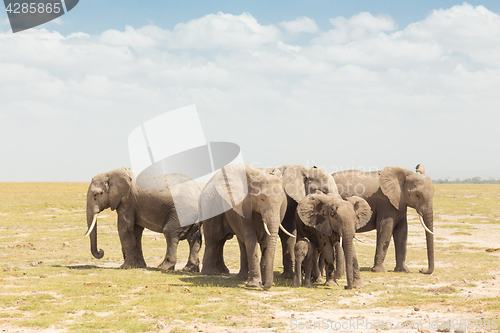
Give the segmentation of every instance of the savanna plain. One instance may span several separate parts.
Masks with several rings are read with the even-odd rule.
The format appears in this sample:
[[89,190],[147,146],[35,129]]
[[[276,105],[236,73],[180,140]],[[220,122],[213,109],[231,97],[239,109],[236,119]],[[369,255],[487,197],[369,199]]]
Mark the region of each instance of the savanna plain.
[[[224,276],[208,276],[185,272],[163,273],[155,268],[164,259],[166,244],[163,235],[144,230],[143,249],[148,269],[118,270],[123,260],[116,225],[116,214],[108,210],[101,213],[98,224],[98,246],[105,251],[104,258],[97,260],[91,256],[88,239],[83,238],[87,228],[85,217],[87,183],[0,183],[0,329],[7,332],[118,332],[319,332],[342,331],[373,332],[377,331],[398,332],[498,332],[500,310],[500,185],[435,185],[434,220],[436,269],[432,275],[419,274],[419,269],[428,267],[424,231],[414,210],[410,209],[407,263],[412,273],[395,273],[394,247],[391,243],[385,263],[387,273],[370,272],[375,249],[376,231],[357,235],[365,242],[355,244],[364,285],[361,290],[344,290],[345,276],[335,288],[313,283],[313,288],[291,288],[293,281],[279,278],[282,271],[281,244],[277,245],[274,286],[268,291],[246,288],[244,283],[233,278],[239,267],[239,248],[234,238],[226,244],[225,260],[232,273]],[[179,244],[177,269],[181,269],[186,262],[189,249],[186,241]]]

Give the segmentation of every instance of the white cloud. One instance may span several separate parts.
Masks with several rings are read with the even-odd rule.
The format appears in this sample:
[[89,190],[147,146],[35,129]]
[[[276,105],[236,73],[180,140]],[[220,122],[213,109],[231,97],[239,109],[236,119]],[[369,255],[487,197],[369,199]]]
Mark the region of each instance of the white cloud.
[[272,25],[265,26],[259,24],[255,18],[249,13],[245,13],[238,15],[220,13],[206,15],[205,17],[176,25],[174,29],[169,35],[167,39],[170,47],[178,49],[211,49],[220,47],[225,48],[236,48],[243,47],[248,48],[257,47],[263,44],[277,41],[280,36],[280,32],[278,28]]
[[173,30],[165,30],[153,25],[148,25],[138,29],[127,26],[124,31],[110,30],[103,32],[99,37],[100,42],[107,45],[119,45],[137,48],[146,48],[157,47],[171,49],[207,50],[216,49],[257,48],[265,44],[277,42],[281,35],[280,30],[275,25],[261,25],[249,12],[239,15],[225,14],[220,12],[216,14],[210,14],[198,19],[194,19],[187,22],[177,24]]
[[411,24],[400,33],[401,37],[411,41],[422,42],[433,40],[440,44],[447,49],[449,54],[464,55],[471,57],[473,61],[493,66],[499,66],[498,62],[500,51],[500,15],[492,12],[482,6],[475,7],[466,3],[462,5],[458,5],[446,10],[434,10],[425,20]]
[[282,27],[287,31],[291,33],[301,33],[299,32],[314,33],[319,32],[319,29],[314,20],[307,17],[300,17],[295,20],[289,21],[284,21],[279,23],[278,25]]
[[330,19],[330,22],[335,28],[314,39],[313,41],[318,44],[339,44],[349,42],[355,40],[359,40],[376,37],[380,33],[392,31],[396,30],[397,26],[396,24],[390,16],[379,16],[375,17],[371,13],[363,12],[348,19],[341,17]]
[[[128,164],[126,141],[129,132],[139,124],[164,112],[193,103],[197,105],[208,141],[234,141],[241,146],[247,162],[258,161],[264,166],[291,163],[349,166],[358,165],[373,166],[425,164],[428,172],[453,170],[458,165],[468,170],[479,170],[478,163],[500,171],[500,161],[490,152],[498,150],[496,128],[499,121],[500,59],[498,51],[498,15],[480,6],[463,5],[437,11],[399,31],[391,18],[362,13],[349,18],[333,18],[334,29],[315,35],[310,45],[294,45],[293,34],[289,34],[285,44],[277,25],[261,25],[251,14],[234,15],[219,13],[192,20],[167,31],[151,24],[142,28],[126,27],[124,31],[108,30],[97,36],[80,33],[63,36],[59,33],[33,29],[22,33],[0,33],[0,142],[22,142],[22,149],[8,148],[5,157],[16,162],[20,153],[36,156],[43,172],[24,179],[17,164],[2,172],[0,180],[88,180],[97,172]],[[63,171],[74,167],[75,178],[58,179]],[[43,160],[44,152],[55,147],[66,154],[50,153],[50,161]],[[481,174],[451,175],[466,177]]]

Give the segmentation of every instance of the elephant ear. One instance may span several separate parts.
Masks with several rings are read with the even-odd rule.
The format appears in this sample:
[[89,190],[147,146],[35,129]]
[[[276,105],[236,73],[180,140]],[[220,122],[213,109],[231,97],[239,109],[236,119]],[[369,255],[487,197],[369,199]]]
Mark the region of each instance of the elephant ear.
[[109,173],[108,184],[109,190],[108,190],[110,202],[110,208],[113,212],[117,208],[121,201],[123,197],[129,193],[132,182],[132,177],[129,168],[120,168],[115,170],[114,170]]
[[347,201],[349,201],[353,206],[356,217],[355,226],[355,231],[365,226],[370,220],[372,215],[372,211],[369,205],[363,198],[356,196],[347,197]]
[[298,166],[286,165],[281,168],[283,176],[283,183],[286,194],[293,198],[297,202],[299,202],[306,196],[304,178],[304,171],[305,171],[303,166]]
[[418,164],[415,169],[416,169],[416,173],[425,174],[425,168],[423,164]]
[[241,216],[245,218],[250,218],[252,214],[252,207],[251,198],[247,197],[249,191],[247,181],[248,183],[247,177],[246,166],[243,164],[233,164],[224,167],[214,175],[213,182],[217,192],[223,200],[224,211],[231,209],[231,208]]
[[328,206],[325,194],[321,193],[319,194],[312,194],[308,195],[302,199],[299,203],[297,207],[297,213],[301,221],[307,226],[312,227],[324,234],[331,237],[333,231],[328,216]]
[[380,173],[379,181],[379,185],[384,195],[387,196],[391,203],[396,209],[400,210],[404,207],[400,207],[404,200],[403,186],[407,176],[413,172],[408,169],[400,167],[385,167]]

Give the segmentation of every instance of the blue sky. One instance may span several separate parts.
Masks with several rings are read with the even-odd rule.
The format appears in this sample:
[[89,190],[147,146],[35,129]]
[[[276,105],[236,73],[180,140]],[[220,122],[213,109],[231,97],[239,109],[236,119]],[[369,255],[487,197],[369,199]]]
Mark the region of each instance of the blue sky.
[[129,165],[127,142],[129,133],[142,123],[165,112],[196,103],[207,141],[233,141],[241,146],[245,162],[258,166],[290,164],[318,165],[333,171],[350,168],[381,169],[392,164],[411,168],[422,162],[431,178],[500,177],[499,137],[498,132],[500,97],[500,2],[496,1],[311,1],[198,2],[82,0],[72,11],[55,21],[21,33],[11,34],[5,10],[0,10],[0,150],[3,162],[0,166],[0,181],[88,181],[97,173]]
[[[206,1],[202,0],[194,1],[173,1],[153,0],[141,1],[119,0],[81,0],[78,5],[77,10],[63,17],[65,24],[61,25],[51,23],[44,25],[49,29],[54,29],[64,34],[81,31],[91,34],[97,34],[109,29],[122,29],[127,25],[139,27],[152,23],[166,29],[172,29],[176,24],[213,13],[221,12],[238,15],[244,12],[249,12],[262,24],[271,24],[282,21],[288,21],[304,16],[313,18],[322,30],[330,28],[329,19],[338,16],[349,17],[364,11],[369,12],[375,16],[381,14],[391,16],[402,28],[413,22],[422,20],[434,9],[445,9],[464,2],[449,0],[420,1],[402,0],[385,0],[375,1],[371,0],[341,1],[337,0],[305,1],[285,1],[281,0],[275,1],[258,0],[254,1]],[[482,5],[494,12],[500,12],[500,2],[495,0],[466,1],[473,6]],[[2,10],[0,14],[0,18],[6,19],[6,12]]]

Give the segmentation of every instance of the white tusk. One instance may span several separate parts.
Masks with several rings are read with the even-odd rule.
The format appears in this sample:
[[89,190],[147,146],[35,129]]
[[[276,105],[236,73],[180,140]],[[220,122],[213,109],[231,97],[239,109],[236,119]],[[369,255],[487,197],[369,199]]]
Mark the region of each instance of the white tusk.
[[94,228],[97,220],[97,215],[99,214],[94,214],[93,220],[91,225],[89,229],[85,235],[84,238],[88,237]]
[[296,236],[290,233],[280,224],[279,226],[282,231],[289,236],[295,238]]
[[342,247],[342,237],[340,237],[340,242],[339,240],[340,243],[340,247]]
[[355,236],[354,235],[354,239],[362,243],[364,243],[364,241],[360,239]]
[[271,235],[268,229],[266,222],[263,221],[264,227],[266,232],[270,237]]
[[424,223],[420,214],[418,214],[419,216],[420,223],[421,223],[424,229],[428,232],[433,235],[433,232],[428,229]]

